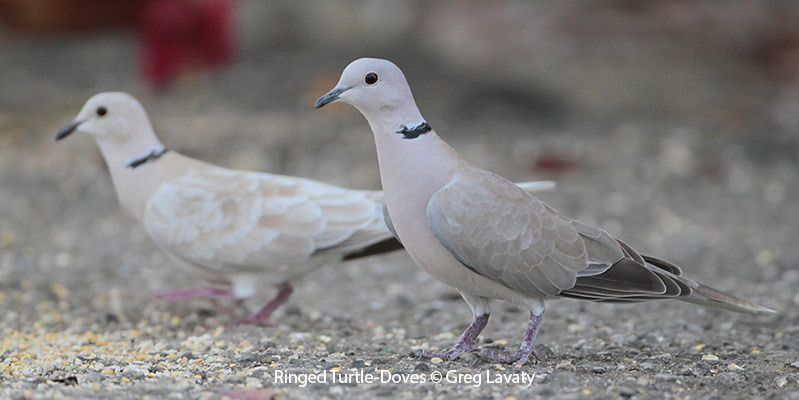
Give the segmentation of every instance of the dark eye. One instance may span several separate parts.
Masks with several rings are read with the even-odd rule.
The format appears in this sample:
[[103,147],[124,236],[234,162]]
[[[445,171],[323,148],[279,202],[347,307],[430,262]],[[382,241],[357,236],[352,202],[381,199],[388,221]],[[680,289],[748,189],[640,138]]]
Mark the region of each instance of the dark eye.
[[96,111],[96,114],[101,117],[105,116],[108,112],[106,108],[107,107],[100,106],[102,107],[98,107]]
[[368,85],[374,85],[378,80],[378,76],[375,72],[370,72],[365,75],[364,82]]

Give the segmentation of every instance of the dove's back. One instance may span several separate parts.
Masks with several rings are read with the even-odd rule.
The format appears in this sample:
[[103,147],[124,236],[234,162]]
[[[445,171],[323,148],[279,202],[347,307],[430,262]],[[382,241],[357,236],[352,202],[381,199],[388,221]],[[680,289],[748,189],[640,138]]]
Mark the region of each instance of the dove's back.
[[153,240],[166,251],[190,263],[224,274],[271,273],[275,282],[286,281],[300,276],[327,261],[334,261],[383,241],[394,240],[384,222],[382,210],[382,192],[350,190],[307,179],[262,173],[238,171],[217,167],[181,156],[185,160],[183,172],[162,183],[147,201],[142,221]]

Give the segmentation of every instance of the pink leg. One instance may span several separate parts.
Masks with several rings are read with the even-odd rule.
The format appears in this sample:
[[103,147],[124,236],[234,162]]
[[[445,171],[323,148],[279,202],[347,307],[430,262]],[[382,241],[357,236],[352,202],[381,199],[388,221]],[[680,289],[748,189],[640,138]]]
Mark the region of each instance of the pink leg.
[[238,322],[236,325],[243,325],[248,324],[262,326],[275,326],[276,324],[270,319],[273,312],[288,300],[293,291],[293,287],[288,282],[280,287],[280,289],[276,296],[251,317]]
[[513,363],[519,367],[523,366],[528,360],[531,355],[540,360],[544,360],[544,355],[535,350],[534,343],[538,331],[543,321],[543,314],[539,315],[530,312],[530,317],[525,335],[519,350],[509,353],[485,349],[480,352],[479,356],[491,362],[498,363]]
[[427,358],[440,358],[446,360],[455,360],[462,354],[471,350],[477,338],[488,322],[489,314],[483,314],[482,316],[475,316],[473,321],[466,329],[459,338],[454,347],[449,350],[441,352],[421,351],[416,353],[420,356]]

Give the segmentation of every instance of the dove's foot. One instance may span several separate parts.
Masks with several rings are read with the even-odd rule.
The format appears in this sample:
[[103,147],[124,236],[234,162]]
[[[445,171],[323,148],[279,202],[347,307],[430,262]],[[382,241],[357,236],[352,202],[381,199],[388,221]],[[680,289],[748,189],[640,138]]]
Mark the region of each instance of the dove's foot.
[[175,301],[184,301],[201,298],[214,299],[224,299],[235,300],[236,298],[231,289],[225,288],[190,288],[155,293],[155,297],[160,300]]
[[244,325],[252,325],[268,327],[276,326],[276,323],[271,320],[271,316],[274,312],[277,309],[289,299],[293,291],[291,284],[286,283],[281,286],[279,291],[276,296],[265,305],[256,313],[251,317],[241,320],[234,324],[235,326]]
[[475,341],[488,322],[489,314],[484,314],[475,318],[462,334],[452,349],[442,352],[420,351],[415,352],[415,356],[426,358],[440,358],[446,360],[455,360],[462,354],[471,350]]
[[519,349],[515,352],[504,352],[486,349],[482,350],[478,354],[480,357],[492,362],[501,363],[513,363],[518,366],[524,365],[529,359],[531,355],[540,360],[544,359],[543,353],[535,350],[534,343],[537,333],[543,320],[543,313],[537,316],[531,312],[530,317],[525,335]]

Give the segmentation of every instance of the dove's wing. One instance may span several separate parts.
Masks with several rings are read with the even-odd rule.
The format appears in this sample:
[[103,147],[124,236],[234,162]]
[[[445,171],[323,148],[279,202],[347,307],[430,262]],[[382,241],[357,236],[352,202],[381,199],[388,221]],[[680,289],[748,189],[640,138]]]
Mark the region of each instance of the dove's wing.
[[533,297],[556,296],[563,290],[573,287],[579,274],[589,266],[589,259],[585,244],[577,230],[566,220],[515,184],[488,172],[473,170],[464,175],[459,175],[433,195],[427,206],[427,219],[436,237],[465,265],[479,274],[496,281],[518,292]]
[[484,171],[477,170],[457,177],[432,196],[427,208],[428,221],[435,235],[463,264],[480,274],[528,296],[554,296],[588,288],[594,296],[601,297],[598,293],[616,297],[620,294],[626,296],[656,296],[668,293],[676,283],[669,287],[634,251],[602,230],[563,217],[555,210],[505,179]]
[[742,312],[754,313],[773,312],[769,309],[719,291],[683,277],[679,267],[659,259],[641,255],[625,243],[612,237],[605,231],[565,218],[556,211],[508,181],[484,171],[472,171],[466,176],[459,176],[433,195],[427,207],[427,218],[434,233],[444,246],[452,252],[459,261],[477,273],[528,296],[563,296],[593,301],[630,302],[670,298]]
[[319,253],[345,253],[362,248],[392,237],[383,223],[381,193],[349,190],[305,179],[250,172],[233,171],[220,168],[210,168],[191,171],[162,185],[149,200],[143,221],[149,235],[164,249],[188,261],[227,273],[238,272],[262,271],[264,267],[300,263]]
[[[528,193],[534,193],[548,191],[554,189],[556,186],[556,182],[552,181],[532,181],[528,182],[521,182],[515,184]],[[399,240],[390,217],[390,215],[387,207],[383,203],[383,211],[385,223],[390,232]]]

